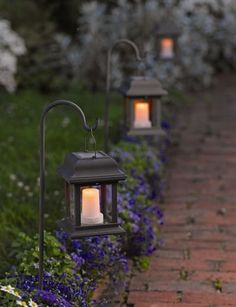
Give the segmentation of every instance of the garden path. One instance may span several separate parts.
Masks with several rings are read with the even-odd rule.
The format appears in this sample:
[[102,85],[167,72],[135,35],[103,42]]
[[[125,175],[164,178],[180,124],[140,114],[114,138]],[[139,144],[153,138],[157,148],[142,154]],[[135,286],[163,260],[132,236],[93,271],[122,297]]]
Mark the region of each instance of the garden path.
[[176,131],[180,140],[179,145],[174,148],[170,163],[168,181],[168,188],[165,199],[165,224],[162,235],[164,240],[164,245],[152,258],[149,270],[132,278],[127,306],[144,307],[215,307],[236,306],[236,133],[236,76],[222,76],[214,88],[206,92],[195,95],[196,103],[179,116],[176,127]]

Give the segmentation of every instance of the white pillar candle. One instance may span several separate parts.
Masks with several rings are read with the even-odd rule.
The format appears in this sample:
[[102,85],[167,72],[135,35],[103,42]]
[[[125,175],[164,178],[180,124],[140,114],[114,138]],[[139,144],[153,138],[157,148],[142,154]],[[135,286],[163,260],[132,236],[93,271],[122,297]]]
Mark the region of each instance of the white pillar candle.
[[134,127],[137,128],[147,128],[151,127],[151,122],[149,119],[149,114],[150,112],[149,107],[149,103],[144,101],[140,101],[138,100],[136,101],[135,102],[135,114]]
[[88,224],[90,225],[103,223],[103,215],[100,211],[100,202],[99,189],[95,188],[86,188],[82,190],[82,205],[81,220],[81,224]]
[[174,56],[174,44],[173,39],[169,38],[163,38],[161,41],[161,58],[166,59],[172,59]]

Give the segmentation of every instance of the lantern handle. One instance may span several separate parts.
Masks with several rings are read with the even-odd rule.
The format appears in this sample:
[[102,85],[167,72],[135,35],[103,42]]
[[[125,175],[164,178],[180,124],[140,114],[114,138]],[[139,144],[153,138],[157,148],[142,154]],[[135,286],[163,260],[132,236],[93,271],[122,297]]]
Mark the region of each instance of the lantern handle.
[[98,118],[94,125],[90,127],[87,123],[86,118],[81,108],[76,104],[70,101],[66,100],[56,100],[45,107],[42,113],[40,121],[40,153],[39,151],[40,157],[40,187],[39,210],[39,266],[39,288],[43,290],[43,267],[44,245],[44,214],[45,192],[45,128],[46,116],[49,111],[55,107],[63,105],[71,107],[77,112],[78,112],[82,121],[83,129],[89,132],[93,133],[96,129],[98,125]]
[[[94,158],[96,158],[97,154],[96,139],[93,133],[92,128],[90,131],[90,136],[93,142],[94,152]],[[87,134],[84,139],[84,149],[86,153],[88,151],[87,140]]]
[[126,44],[130,46],[134,51],[136,58],[137,61],[141,62],[142,60],[138,46],[132,41],[128,39],[120,39],[119,41],[118,39],[108,51],[107,58],[107,66],[106,83],[106,90],[107,94],[110,90],[111,78],[111,57],[114,50],[118,45],[122,44]]
[[107,61],[106,82],[106,95],[105,99],[104,118],[104,151],[108,153],[108,148],[109,128],[109,123],[108,125],[109,115],[110,94],[111,80],[111,60],[112,54],[114,50],[118,45],[122,44],[126,44],[130,46],[133,50],[135,54],[136,58],[137,61],[141,62],[143,61],[140,55],[140,52],[138,46],[132,41],[128,39],[118,39],[109,49],[107,55]]

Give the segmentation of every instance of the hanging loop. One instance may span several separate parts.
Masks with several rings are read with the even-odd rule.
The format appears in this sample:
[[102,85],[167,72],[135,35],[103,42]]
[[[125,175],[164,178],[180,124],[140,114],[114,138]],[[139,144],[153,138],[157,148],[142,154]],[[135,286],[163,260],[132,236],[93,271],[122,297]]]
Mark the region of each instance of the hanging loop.
[[90,132],[92,141],[93,141],[94,152],[94,156],[96,159],[96,151],[97,153],[96,145],[96,141],[95,137],[93,133],[93,129],[91,128]]
[[91,127],[90,132],[90,134],[88,134],[90,135],[86,134],[84,143],[85,147],[84,145],[85,149],[85,152],[89,151],[89,146],[87,141],[88,137],[91,141],[92,142],[88,142],[93,144],[94,155],[94,158],[96,158],[97,149],[96,146],[96,139],[93,133],[93,129]]

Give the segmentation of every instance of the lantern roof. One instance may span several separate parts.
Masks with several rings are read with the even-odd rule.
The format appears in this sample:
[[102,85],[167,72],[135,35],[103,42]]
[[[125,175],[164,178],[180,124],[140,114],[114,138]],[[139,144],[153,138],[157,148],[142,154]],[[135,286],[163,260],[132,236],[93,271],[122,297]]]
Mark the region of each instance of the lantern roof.
[[121,86],[120,90],[125,96],[134,97],[148,97],[146,96],[153,97],[160,97],[168,94],[166,90],[163,89],[161,83],[156,79],[148,77],[138,76],[140,77],[132,77],[129,81],[125,83]]
[[163,37],[166,36],[174,37],[178,37],[181,33],[180,27],[174,22],[174,18],[170,16],[166,17],[168,18],[162,19],[162,20],[158,26],[156,28],[156,34]]
[[62,165],[58,167],[58,173],[69,183],[75,184],[99,182],[110,182],[114,181],[125,180],[126,176],[122,170],[120,170],[116,161],[108,155],[101,151],[94,152],[89,152],[74,152],[67,154]]

